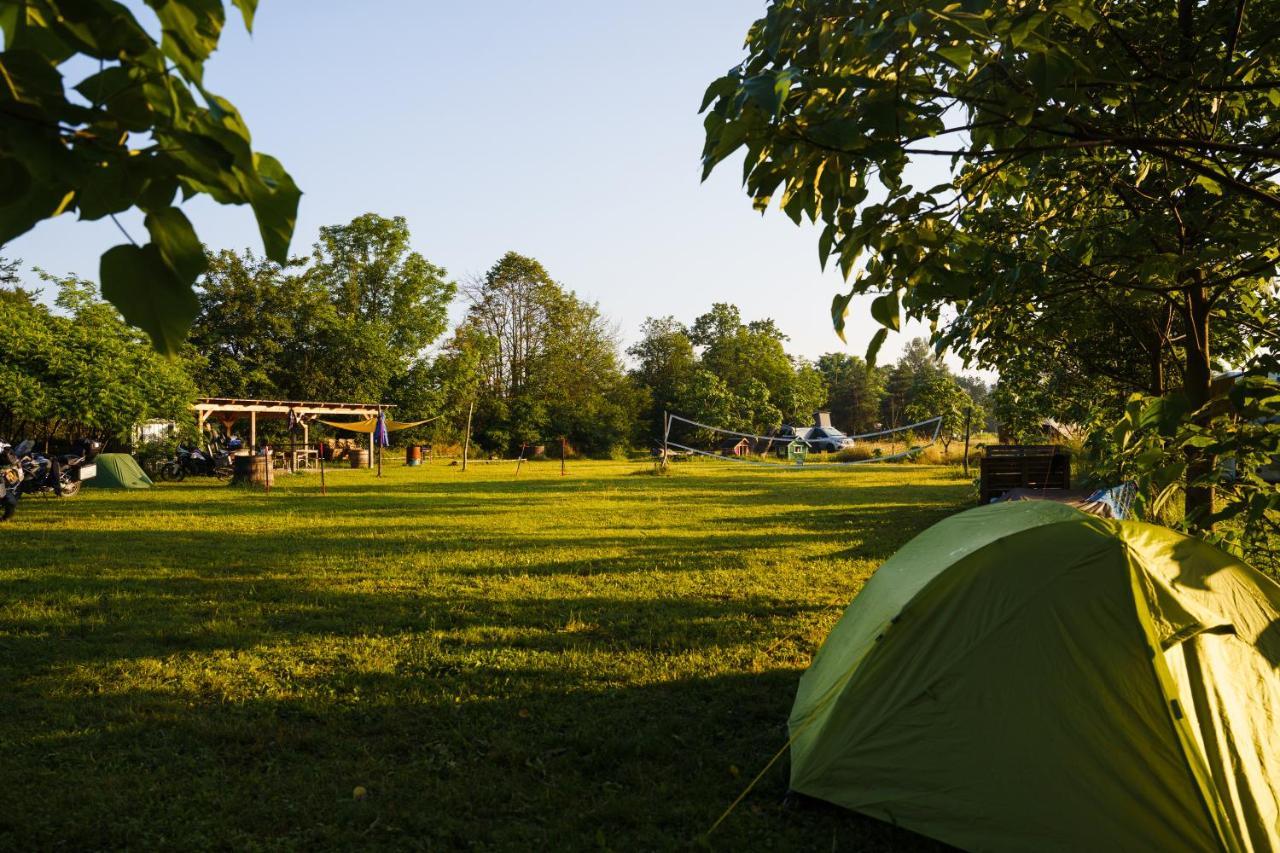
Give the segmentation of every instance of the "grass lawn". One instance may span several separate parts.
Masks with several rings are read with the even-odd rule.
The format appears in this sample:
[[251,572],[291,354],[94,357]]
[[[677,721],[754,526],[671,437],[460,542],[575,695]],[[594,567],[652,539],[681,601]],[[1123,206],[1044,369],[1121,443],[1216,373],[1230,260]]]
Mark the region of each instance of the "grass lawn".
[[[799,677],[828,630],[875,566],[915,533],[966,504],[971,487],[949,468],[910,465],[863,466],[850,470],[764,471],[720,463],[684,463],[669,477],[651,477],[648,464],[571,462],[567,478],[552,464],[480,463],[467,472],[434,461],[420,468],[389,467],[380,481],[369,471],[331,470],[324,498],[316,475],[283,476],[268,496],[201,480],[136,492],[85,491],[74,499],[24,499],[14,524],[0,526],[0,849],[40,849],[680,849],[692,845],[785,741],[785,722]],[[782,804],[788,773],[783,759],[708,841],[722,850],[934,850],[927,840],[841,810]]]

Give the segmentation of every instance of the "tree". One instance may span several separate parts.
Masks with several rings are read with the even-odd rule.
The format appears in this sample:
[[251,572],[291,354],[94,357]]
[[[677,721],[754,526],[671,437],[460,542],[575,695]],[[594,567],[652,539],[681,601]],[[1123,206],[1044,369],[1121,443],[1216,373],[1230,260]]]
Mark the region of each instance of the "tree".
[[964,434],[966,417],[973,407],[973,401],[950,373],[940,371],[923,374],[912,392],[912,398],[905,410],[905,417],[908,421],[918,423],[934,417],[942,417],[937,434],[943,445],[944,455],[949,456],[949,444]]
[[637,363],[631,373],[634,383],[649,391],[649,405],[643,419],[650,429],[661,429],[663,413],[676,413],[689,416],[690,389],[693,383],[693,374],[699,369],[697,356],[687,330],[671,316],[659,318],[647,318],[641,325],[641,339],[626,351]]
[[807,422],[825,400],[825,392],[819,375],[812,367],[787,355],[784,346],[786,339],[771,318],[743,323],[737,306],[717,302],[710,311],[696,318],[689,330],[689,340],[701,350],[699,357],[701,367],[718,377],[740,401],[736,407],[742,414],[751,413],[750,419],[738,421],[738,427],[764,433],[784,422]]
[[426,381],[427,348],[446,328],[447,308],[456,290],[444,271],[408,249],[409,231],[403,218],[386,219],[367,213],[347,225],[324,228],[309,267],[301,259],[284,266],[252,254],[224,251],[210,257],[208,273],[202,278],[199,294],[201,309],[190,335],[191,348],[205,359],[197,372],[198,383],[210,394],[285,399],[370,400],[410,408],[420,404],[415,383]]
[[[187,217],[173,202],[179,189],[185,199],[200,193],[224,204],[249,204],[254,211],[268,258],[285,263],[301,191],[276,159],[252,150],[249,129],[232,104],[203,87],[204,63],[217,46],[226,15],[221,0],[147,0],[162,33],[158,42],[124,3],[107,0],[27,0],[0,7],[5,47],[0,59],[5,85],[0,86],[0,178],[7,190],[0,211],[0,246],[42,221],[72,211],[91,221],[135,208],[143,211],[150,241],[139,247],[131,238],[103,254],[99,273],[103,293],[130,323],[145,330],[158,350],[172,355],[181,345],[199,306],[191,287],[205,268],[205,253]],[[68,90],[63,72],[91,65],[95,70]],[[233,0],[250,29],[257,0]]]
[[[1130,347],[1158,390],[1165,360],[1176,361],[1179,373],[1170,389],[1186,397],[1186,417],[1204,427],[1214,418],[1212,378],[1217,350],[1249,359],[1260,344],[1275,342],[1273,307],[1267,299],[1277,260],[1272,238],[1280,221],[1280,199],[1272,182],[1280,156],[1272,141],[1280,109],[1280,53],[1274,49],[1275,4],[1237,3],[1122,4],[1100,7],[1085,0],[994,7],[928,6],[900,0],[790,0],[774,2],[748,36],[748,58],[708,88],[704,168],[709,170],[741,147],[747,150],[746,187],[760,208],[775,196],[792,219],[822,220],[819,258],[836,257],[846,278],[859,268],[850,293],[836,297],[831,310],[838,329],[854,293],[878,293],[871,312],[886,327],[872,340],[871,356],[903,314],[937,324],[934,341],[985,367],[1027,355],[1045,322],[1054,324],[1064,303],[1086,311],[1098,339]],[[1216,454],[1191,444],[1186,449],[1186,515],[1193,526],[1211,523]],[[924,191],[904,183],[903,170],[912,155],[953,157],[952,178]],[[871,204],[874,179],[884,193]]]
[[828,353],[818,357],[817,368],[823,377],[827,395],[826,406],[831,412],[833,425],[851,434],[867,433],[875,430],[879,421],[880,402],[884,392],[884,375],[880,369],[867,365],[863,359],[843,353]]
[[631,442],[641,399],[623,373],[618,359],[616,334],[593,304],[586,303],[557,284],[538,261],[509,251],[481,279],[468,284],[463,291],[470,303],[466,320],[467,335],[488,343],[477,351],[479,374],[475,431],[482,447],[510,453],[524,446],[566,438],[574,447],[593,454],[606,454]]
[[310,276],[323,287],[340,317],[380,329],[397,359],[412,359],[440,336],[447,327],[447,309],[457,290],[444,269],[431,264],[420,254],[409,249],[410,233],[405,217],[387,218],[368,212],[345,225],[321,227],[319,243],[315,247]]
[[135,330],[126,325],[116,310],[96,297],[97,286],[74,277],[56,278],[41,273],[44,281],[57,287],[56,312],[31,297],[31,292],[10,288],[2,292],[12,309],[6,313],[6,357],[0,364],[0,431],[9,436],[24,436],[46,442],[59,438],[91,437],[127,440],[132,427],[147,419],[171,419],[190,424],[188,408],[196,393],[182,360],[160,357]]

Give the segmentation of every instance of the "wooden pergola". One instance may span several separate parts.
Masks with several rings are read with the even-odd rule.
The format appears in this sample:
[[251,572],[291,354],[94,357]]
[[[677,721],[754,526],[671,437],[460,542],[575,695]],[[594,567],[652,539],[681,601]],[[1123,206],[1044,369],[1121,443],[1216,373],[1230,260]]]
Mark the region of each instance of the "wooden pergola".
[[[303,445],[309,444],[309,424],[319,417],[350,417],[355,420],[373,418],[395,406],[366,403],[270,400],[212,397],[197,398],[192,408],[197,416],[197,429],[202,430],[207,421],[212,419],[220,423],[228,433],[235,422],[247,416],[250,427],[249,447],[256,450],[256,428],[258,419],[288,419],[291,411],[303,428]],[[369,433],[369,465],[372,464],[374,435]]]

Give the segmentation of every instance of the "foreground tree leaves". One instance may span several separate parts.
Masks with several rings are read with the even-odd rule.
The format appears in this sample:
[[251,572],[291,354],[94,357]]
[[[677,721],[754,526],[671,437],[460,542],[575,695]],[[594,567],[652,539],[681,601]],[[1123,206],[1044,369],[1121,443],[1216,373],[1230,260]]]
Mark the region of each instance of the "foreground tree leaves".
[[[1093,0],[993,4],[939,0],[774,0],[747,34],[747,58],[707,88],[703,173],[743,151],[745,188],[760,211],[776,201],[788,218],[818,223],[820,260],[835,259],[852,289],[832,302],[833,323],[842,332],[850,294],[876,294],[871,313],[881,326],[868,347],[868,360],[904,318],[930,323],[934,347],[954,350],[969,363],[1006,373],[1030,369],[1115,377],[1109,394],[1114,414],[1130,392],[1185,394],[1187,420],[1203,431],[1224,415],[1211,405],[1213,376],[1229,367],[1256,367],[1256,355],[1280,345],[1275,287],[1280,223],[1280,150],[1275,143],[1280,102],[1280,2],[1098,3]],[[1200,525],[1221,517],[1212,500],[1220,443],[1183,443],[1185,517]],[[904,169],[913,157],[949,162],[948,180],[927,189],[909,185]]]
[[[268,258],[286,263],[301,192],[277,159],[252,151],[249,130],[232,104],[203,88],[203,64],[216,48],[226,16],[222,0],[146,0],[161,25],[158,44],[124,3],[109,0],[7,0],[0,2],[0,23],[5,39],[0,68],[0,245],[26,232],[45,219],[73,211],[90,221],[136,208],[144,212],[151,242],[143,246],[119,245],[102,256],[102,291],[130,322],[147,332],[158,351],[175,354],[198,307],[191,286],[205,268],[199,240],[186,217],[172,203],[180,190],[184,199],[203,193],[224,204],[250,204],[258,223]],[[62,72],[73,57],[95,60],[95,72],[68,87]],[[232,0],[250,29],[257,0]]]

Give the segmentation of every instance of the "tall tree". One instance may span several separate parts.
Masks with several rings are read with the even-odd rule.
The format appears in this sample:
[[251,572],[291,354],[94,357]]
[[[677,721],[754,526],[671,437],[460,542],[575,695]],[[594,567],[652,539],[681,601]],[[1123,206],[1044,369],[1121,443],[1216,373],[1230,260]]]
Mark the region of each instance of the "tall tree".
[[[222,0],[146,0],[156,19],[145,27],[127,4],[113,0],[29,0],[0,4],[0,29],[4,30],[5,50],[0,55],[0,182],[7,188],[0,209],[0,246],[42,221],[74,210],[83,219],[98,219],[135,208],[143,212],[150,241],[139,247],[131,240],[106,251],[99,266],[102,291],[129,322],[145,330],[160,351],[175,353],[199,307],[191,287],[205,268],[204,250],[184,212],[173,203],[180,189],[184,200],[199,193],[223,204],[250,204],[269,258],[285,263],[301,192],[276,159],[252,150],[249,129],[232,104],[204,88],[203,66],[218,44],[226,14]],[[251,30],[257,0],[232,0]],[[93,69],[69,89],[63,73]]]
[[325,228],[309,267],[299,260],[285,267],[252,254],[224,251],[212,256],[199,291],[201,310],[191,331],[190,344],[206,361],[196,374],[200,385],[210,394],[302,399],[359,400],[414,406],[418,402],[416,383],[425,381],[426,347],[445,330],[448,305],[456,290],[444,271],[408,249],[409,233],[404,220],[364,215],[347,225]]
[[618,359],[616,334],[593,304],[586,303],[557,284],[538,261],[509,251],[483,277],[463,288],[470,305],[465,323],[471,334],[489,343],[477,353],[480,376],[475,432],[484,447],[508,453],[526,444],[542,443],[563,437],[582,451],[599,455],[630,444],[640,399],[623,373]]
[[[878,293],[871,312],[886,327],[872,340],[872,354],[904,313],[936,324],[935,344],[953,346],[980,364],[997,367],[1007,341],[1029,349],[1043,321],[1086,290],[1092,319],[1105,319],[1109,303],[1126,316],[1101,326],[1099,338],[1131,347],[1156,389],[1166,356],[1176,360],[1179,374],[1168,384],[1186,399],[1186,418],[1203,427],[1215,418],[1212,377],[1218,351],[1245,357],[1276,338],[1267,299],[1277,260],[1273,236],[1280,224],[1280,199],[1271,180],[1280,166],[1273,130],[1280,116],[1280,51],[1275,50],[1278,4],[1225,2],[1162,4],[1126,2],[1101,6],[1087,0],[981,7],[888,0],[775,0],[748,35],[748,58],[709,88],[705,169],[746,147],[746,189],[762,208],[777,194],[788,216],[822,221],[819,258],[836,257],[846,277],[859,269],[850,293],[835,298],[831,312],[839,328],[853,293]],[[1214,455],[1207,444],[1184,446],[1186,513],[1192,524],[1208,525],[1213,510]],[[910,156],[951,157],[951,179],[924,191],[904,183],[903,170]]]
[[367,212],[344,225],[322,227],[309,273],[325,290],[339,316],[381,330],[393,351],[401,358],[412,359],[444,332],[447,326],[447,309],[456,292],[456,285],[448,279],[445,269],[431,264],[420,254],[410,249],[410,232],[404,216],[388,218]]
[[867,365],[863,359],[843,353],[828,353],[818,357],[817,368],[823,377],[827,395],[826,407],[831,411],[833,425],[851,434],[866,433],[875,430],[879,421],[880,401],[884,391],[884,375],[881,369]]
[[687,414],[687,406],[694,372],[698,370],[698,360],[687,330],[671,316],[657,318],[648,318],[641,324],[641,339],[626,351],[637,363],[631,374],[638,386],[648,389],[650,396],[649,404],[644,419],[649,430],[655,432],[661,428],[663,413]]

